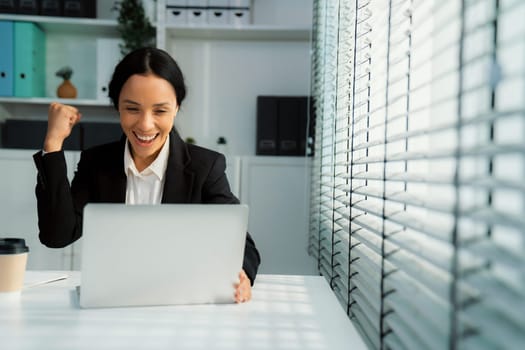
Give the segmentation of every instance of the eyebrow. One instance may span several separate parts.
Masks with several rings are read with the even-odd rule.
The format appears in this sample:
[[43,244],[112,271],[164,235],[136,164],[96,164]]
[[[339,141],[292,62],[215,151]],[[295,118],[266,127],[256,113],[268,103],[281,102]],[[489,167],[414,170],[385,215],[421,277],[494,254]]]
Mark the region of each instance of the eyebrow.
[[[161,102],[153,105],[155,107],[165,106],[169,106],[171,104],[167,102]],[[123,103],[127,103],[135,105],[140,105],[140,103],[130,100],[127,99],[122,101]]]

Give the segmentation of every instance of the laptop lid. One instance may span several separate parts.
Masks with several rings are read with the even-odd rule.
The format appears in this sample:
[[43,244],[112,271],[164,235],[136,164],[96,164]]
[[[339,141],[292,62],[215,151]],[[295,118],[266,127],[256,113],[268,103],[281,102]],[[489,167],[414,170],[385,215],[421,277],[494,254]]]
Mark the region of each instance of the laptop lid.
[[105,204],[87,204],[84,210],[81,274],[80,306],[85,308],[210,303],[225,303],[234,302],[234,284],[238,282],[238,275],[242,268],[248,217],[247,205],[217,204],[186,204],[132,205],[103,203]]

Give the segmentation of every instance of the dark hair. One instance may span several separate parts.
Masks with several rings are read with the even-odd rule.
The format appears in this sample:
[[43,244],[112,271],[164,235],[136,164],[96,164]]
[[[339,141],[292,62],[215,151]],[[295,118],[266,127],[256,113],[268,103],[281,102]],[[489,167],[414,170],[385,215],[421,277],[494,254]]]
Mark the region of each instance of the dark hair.
[[118,110],[118,102],[121,90],[126,81],[134,74],[143,74],[152,73],[157,76],[166,80],[172,85],[175,91],[177,104],[179,108],[186,95],[186,89],[182,72],[174,59],[166,52],[160,49],[148,47],[135,50],[126,55],[116,66],[111,80],[109,84],[109,96],[113,103],[114,107]]

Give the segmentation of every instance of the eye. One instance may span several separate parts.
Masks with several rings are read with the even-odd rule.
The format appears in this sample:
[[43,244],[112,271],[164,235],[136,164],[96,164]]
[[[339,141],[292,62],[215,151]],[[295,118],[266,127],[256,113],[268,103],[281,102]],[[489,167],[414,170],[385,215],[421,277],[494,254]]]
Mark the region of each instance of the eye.
[[155,110],[155,114],[160,115],[167,113],[167,110],[163,110],[163,109],[161,110]]
[[125,110],[131,113],[134,113],[139,111],[140,110],[136,107],[126,107]]

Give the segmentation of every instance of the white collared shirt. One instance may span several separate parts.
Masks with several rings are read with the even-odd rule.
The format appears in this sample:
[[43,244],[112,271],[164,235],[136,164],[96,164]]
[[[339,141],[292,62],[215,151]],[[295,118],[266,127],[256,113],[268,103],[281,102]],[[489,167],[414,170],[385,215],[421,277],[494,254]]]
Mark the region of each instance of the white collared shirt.
[[138,171],[133,160],[129,147],[129,143],[127,139],[124,154],[124,171],[127,177],[126,198],[126,204],[161,204],[162,196],[165,180],[165,173],[167,168],[169,152],[169,134],[166,140],[156,159],[146,168],[141,172]]

